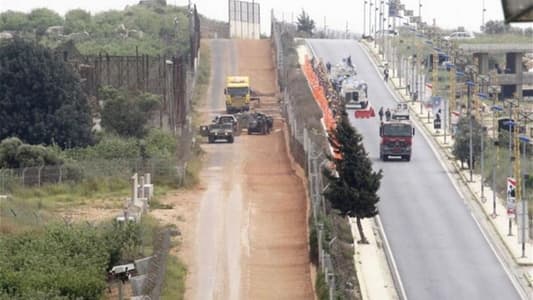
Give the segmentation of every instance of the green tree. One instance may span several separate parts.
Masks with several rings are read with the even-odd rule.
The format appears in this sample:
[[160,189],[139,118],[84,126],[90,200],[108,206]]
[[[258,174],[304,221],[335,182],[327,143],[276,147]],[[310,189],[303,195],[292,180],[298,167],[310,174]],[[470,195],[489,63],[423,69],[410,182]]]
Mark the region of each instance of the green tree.
[[42,36],[47,31],[48,27],[55,26],[63,25],[63,18],[57,13],[49,9],[45,8],[39,8],[31,11],[28,16],[29,25],[35,32],[38,37]]
[[159,97],[151,94],[129,95],[125,92],[108,87],[105,87],[103,93],[104,107],[102,111],[102,127],[108,131],[126,137],[133,137],[142,138],[146,133],[146,126],[153,110],[159,106]]
[[63,148],[67,147],[82,146],[91,143],[91,132],[92,120],[86,96],[82,92],[79,79],[74,71],[61,59],[53,55],[51,51],[34,43],[24,41],[16,38],[14,41],[4,44],[0,48],[0,139],[15,136],[30,144],[42,144],[47,145],[56,144]]
[[331,134],[329,139],[335,153],[339,153],[340,157],[327,157],[335,166],[336,173],[328,170],[324,170],[324,175],[328,178],[329,182],[328,188],[325,190],[324,195],[329,201],[334,209],[338,209],[342,216],[346,216],[355,217],[359,233],[361,237],[360,243],[368,243],[362,228],[361,219],[373,217],[378,214],[377,204],[380,198],[377,194],[382,176],[382,170],[376,172],[372,168],[372,163],[363,145],[362,137],[351,125],[345,111],[343,111],[335,129]]
[[65,34],[88,31],[92,30],[91,29],[91,23],[92,21],[90,12],[80,9],[69,10],[65,15],[65,29],[64,27]]
[[21,12],[17,12],[9,10],[0,14],[0,31],[8,30],[11,31],[23,31],[29,29],[29,22],[27,14]]
[[[456,159],[461,161],[462,168],[465,161],[469,166],[470,158],[470,129],[469,131],[470,123],[468,117],[461,117],[457,125],[457,130],[454,143],[453,154],[456,158]],[[475,162],[480,158],[481,152],[481,135],[484,134],[484,140],[487,141],[486,133],[484,132],[480,123],[473,117],[472,124],[472,134],[473,156],[473,167],[475,167]]]
[[315,22],[310,17],[303,9],[302,12],[297,18],[297,31],[306,33],[310,36],[312,36],[315,28]]

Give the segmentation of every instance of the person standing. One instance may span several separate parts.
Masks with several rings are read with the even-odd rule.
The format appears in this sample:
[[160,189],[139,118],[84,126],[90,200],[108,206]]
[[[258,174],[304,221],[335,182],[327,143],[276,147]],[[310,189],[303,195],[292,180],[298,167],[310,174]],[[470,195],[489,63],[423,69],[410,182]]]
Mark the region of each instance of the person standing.
[[384,113],[383,107],[380,107],[378,114],[379,114],[380,121],[384,120],[383,119]]
[[390,121],[391,117],[391,112],[389,108],[387,108],[385,113],[386,119],[386,121]]

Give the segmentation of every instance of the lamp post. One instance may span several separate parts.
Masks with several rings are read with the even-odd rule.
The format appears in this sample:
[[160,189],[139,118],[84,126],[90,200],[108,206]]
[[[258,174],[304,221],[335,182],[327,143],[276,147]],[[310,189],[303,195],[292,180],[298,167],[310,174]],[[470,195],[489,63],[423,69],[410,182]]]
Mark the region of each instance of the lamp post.
[[[369,0],[369,6],[368,15],[369,31],[368,35],[371,35],[372,31],[372,21],[371,14],[373,5],[372,0]],[[375,39],[375,36],[374,37]]]
[[471,101],[472,95],[472,86],[475,84],[472,80],[473,75],[473,71],[471,67],[467,69],[468,75],[468,80],[466,81],[467,87],[467,116],[469,119],[469,170],[470,182],[474,181],[473,180],[473,134],[472,130],[473,124],[472,105]]
[[[527,212],[527,203],[528,199],[526,191],[526,183],[529,178],[529,176],[525,171],[523,175],[522,185],[523,191],[521,199],[520,198],[522,211],[521,217],[522,229],[521,235],[522,253],[522,258],[526,257],[525,256],[526,231],[527,226],[526,225],[528,221]],[[531,143],[531,139],[524,135],[525,136],[520,136],[520,140],[522,143],[522,151],[525,158],[527,159],[527,152],[526,154],[527,149],[526,144]]]
[[378,6],[377,0],[375,0],[374,5],[374,45],[377,45],[377,25],[378,27],[377,18],[377,14],[379,9]]
[[[495,133],[494,140],[494,152],[492,172],[492,189],[493,211],[491,215],[493,218],[497,217],[496,208],[496,175],[498,166],[499,152],[499,144],[498,137]],[[496,99],[495,97],[493,100],[493,105],[491,109],[493,113],[493,131],[497,130],[496,117],[496,113],[503,111],[503,109],[501,106],[495,105]]]
[[368,2],[369,1],[364,1],[363,18],[363,38],[366,34],[366,6]]
[[485,14],[486,10],[485,5],[485,0],[483,0],[482,3],[482,21],[481,28],[480,28],[482,33],[484,33],[485,25]]

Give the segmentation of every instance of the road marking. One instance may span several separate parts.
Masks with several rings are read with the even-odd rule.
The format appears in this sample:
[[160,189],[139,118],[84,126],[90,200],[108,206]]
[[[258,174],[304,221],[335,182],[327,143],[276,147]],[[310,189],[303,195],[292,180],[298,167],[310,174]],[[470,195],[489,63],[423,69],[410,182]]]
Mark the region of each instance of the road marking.
[[[521,285],[515,279],[508,267],[504,262],[485,232],[485,231],[472,212],[466,198],[459,187],[455,178],[453,178],[447,166],[444,162],[441,157],[442,154],[435,148],[434,143],[439,143],[429,138],[426,127],[421,125],[418,117],[413,119],[413,121],[419,132],[422,132],[423,138],[427,141],[430,148],[445,171],[452,184],[452,185],[467,206],[474,221],[479,230],[500,264],[517,292],[522,299],[527,299],[527,296],[523,290]],[[369,54],[366,48],[359,45],[371,63],[372,66],[379,72],[377,65]],[[385,84],[386,87],[396,102],[400,102],[399,97],[395,91],[391,89],[389,85]],[[421,130],[422,126],[424,130]]]

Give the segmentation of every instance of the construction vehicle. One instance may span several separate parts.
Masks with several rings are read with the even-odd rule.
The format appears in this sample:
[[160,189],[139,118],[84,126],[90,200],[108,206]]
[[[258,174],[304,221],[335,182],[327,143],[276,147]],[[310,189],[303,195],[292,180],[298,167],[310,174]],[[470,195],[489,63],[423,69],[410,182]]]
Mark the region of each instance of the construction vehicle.
[[248,134],[259,133],[264,135],[270,133],[273,127],[273,118],[263,113],[258,112],[254,112],[249,115],[248,120]]
[[251,95],[250,80],[248,76],[228,76],[227,79],[226,87],[224,90],[225,98],[226,110],[228,114],[239,112],[248,111],[250,108]]
[[380,146],[380,160],[387,161],[391,157],[397,157],[403,160],[410,161],[412,152],[413,138],[415,134],[415,130],[409,118],[408,111],[404,110],[404,107],[400,105],[397,109],[393,111],[391,119],[381,123],[379,131],[381,139]]

